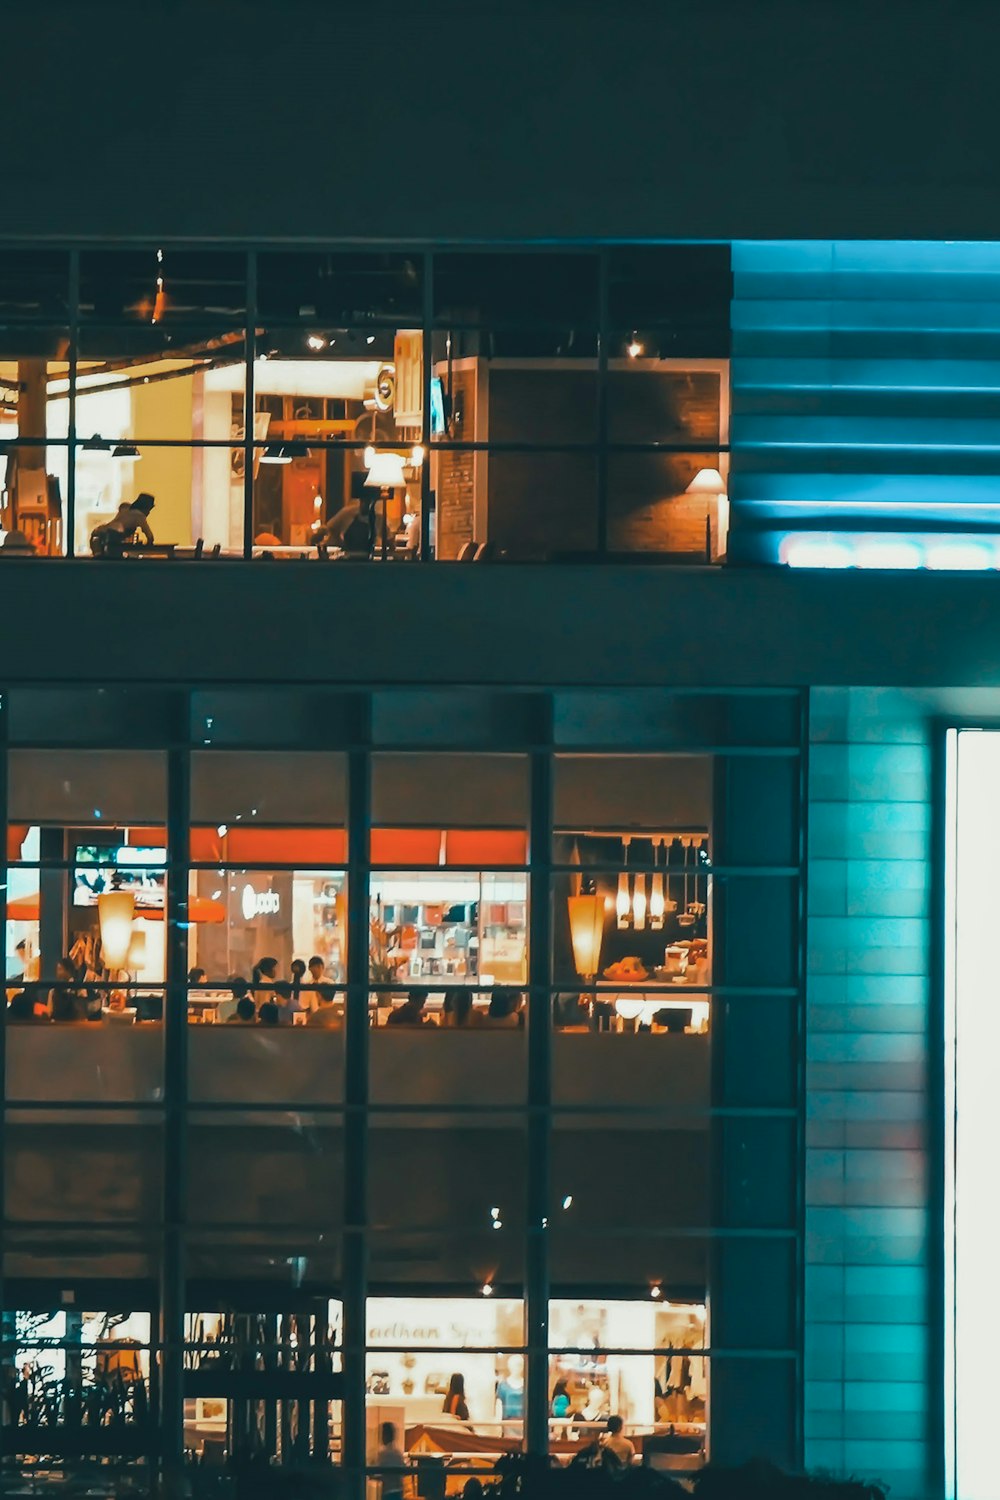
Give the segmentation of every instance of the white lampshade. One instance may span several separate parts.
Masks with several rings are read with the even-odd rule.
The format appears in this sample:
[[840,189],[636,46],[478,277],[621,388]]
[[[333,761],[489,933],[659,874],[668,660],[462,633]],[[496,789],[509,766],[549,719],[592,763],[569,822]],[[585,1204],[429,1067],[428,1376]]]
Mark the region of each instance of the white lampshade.
[[400,454],[388,452],[375,452],[365,482],[365,486],[379,489],[401,487],[405,484],[404,459]]
[[637,1020],[643,1012],[645,1004],[645,996],[619,995],[615,1002],[615,1010],[620,1017],[625,1020]]
[[143,930],[132,931],[125,967],[132,972],[140,972],[145,968],[146,954],[146,934]]
[[719,470],[714,468],[704,468],[698,471],[686,489],[686,493],[697,494],[722,495],[726,490],[726,484]]
[[121,970],[126,967],[132,938],[132,928],[135,906],[133,893],[124,891],[110,891],[99,895],[97,900],[102,945],[103,963],[107,970]]

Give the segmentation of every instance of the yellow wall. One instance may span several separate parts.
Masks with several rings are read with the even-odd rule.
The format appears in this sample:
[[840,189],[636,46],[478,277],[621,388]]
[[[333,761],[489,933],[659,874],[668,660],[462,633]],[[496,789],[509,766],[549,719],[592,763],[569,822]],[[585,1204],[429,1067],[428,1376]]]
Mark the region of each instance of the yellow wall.
[[155,448],[143,439],[171,439],[191,442],[193,431],[193,377],[187,376],[134,387],[132,392],[133,406],[133,429],[143,456],[134,466],[134,493],[146,491],[154,495],[157,504],[150,521],[157,541],[188,545],[192,542],[191,513],[192,455],[191,448]]

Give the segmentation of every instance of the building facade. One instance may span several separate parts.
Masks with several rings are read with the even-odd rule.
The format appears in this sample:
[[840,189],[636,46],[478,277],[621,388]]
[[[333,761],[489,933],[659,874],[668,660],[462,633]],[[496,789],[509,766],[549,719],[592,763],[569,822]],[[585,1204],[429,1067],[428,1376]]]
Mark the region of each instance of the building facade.
[[[87,58],[94,109],[46,111],[9,161],[0,245],[0,822],[6,1006],[2,1048],[1,1481],[205,1492],[233,1469],[378,1496],[389,1423],[421,1497],[452,1493],[512,1448],[569,1462],[620,1416],[639,1461],[679,1474],[748,1458],[884,1479],[901,1500],[991,1500],[991,930],[1000,640],[997,404],[1000,206],[977,117],[991,102],[991,43],[968,5],[944,34],[932,4],[906,7],[914,68],[935,57],[933,88],[890,66],[899,17],[808,17],[792,42],[790,7],[674,9],[609,27],[605,6],[433,7],[434,25],[393,4],[382,17],[411,80],[374,101],[356,50],[387,69],[369,18],[290,7],[292,47],[257,3],[156,17],[59,16],[47,45],[54,71]],[[663,152],[662,59],[685,56],[670,85],[678,126]],[[850,122],[840,87],[847,60],[860,71]],[[303,86],[304,43],[332,81]],[[35,45],[24,15],[9,22],[14,51]],[[165,101],[153,122],[139,97],[152,80]],[[33,106],[15,69],[12,112]],[[490,89],[466,60],[492,57]]]

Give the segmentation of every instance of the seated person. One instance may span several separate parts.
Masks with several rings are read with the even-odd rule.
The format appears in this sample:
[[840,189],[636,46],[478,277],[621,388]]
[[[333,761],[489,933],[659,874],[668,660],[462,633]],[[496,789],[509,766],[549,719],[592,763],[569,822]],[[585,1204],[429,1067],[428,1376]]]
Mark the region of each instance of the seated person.
[[440,1026],[448,1028],[468,1027],[478,1024],[481,1019],[479,1013],[474,1010],[471,990],[465,987],[453,987],[445,991]]
[[139,494],[133,502],[122,502],[114,518],[96,527],[91,534],[90,541],[92,555],[96,557],[121,557],[125,544],[135,542],[136,533],[141,531],[147,545],[154,544],[154,536],[149,524],[148,517],[155,504],[154,495],[144,492]]
[[628,1468],[632,1465],[635,1455],[635,1445],[623,1434],[623,1419],[617,1415],[613,1415],[608,1418],[606,1435],[602,1438],[600,1446],[604,1455],[611,1455],[616,1466]]
[[[93,1002],[92,993],[79,985],[76,966],[71,957],[67,956],[59,960],[56,966],[56,982],[49,992],[49,1013],[53,1021],[59,1022],[86,1021],[91,1013]],[[96,1019],[100,1019],[99,1003]]]
[[279,1011],[279,1024],[284,1025],[291,1025],[294,1021],[295,1004],[292,984],[288,981],[276,980],[273,986],[272,998]]
[[523,1025],[522,1000],[520,993],[515,990],[507,988],[498,988],[493,991],[487,1013],[482,1019],[482,1025],[494,1028],[502,1027],[514,1029]]
[[370,557],[374,549],[381,545],[382,531],[381,516],[376,508],[375,499],[371,492],[362,492],[361,496],[347,501],[315,535],[315,541],[320,545],[336,547],[349,556]]
[[216,1021],[221,1022],[228,1022],[236,1014],[239,1002],[243,998],[251,995],[250,985],[246,980],[238,976],[232,976],[228,983],[231,994],[231,998],[220,1001],[216,1009]]
[[312,1027],[334,1029],[341,1025],[342,1007],[337,1006],[337,992],[334,986],[327,984],[321,984],[316,993],[316,1005],[309,1015],[305,1025]]
[[280,1013],[279,1008],[272,1000],[266,1000],[259,1008],[257,1020],[259,1025],[270,1027],[278,1027],[280,1023]]
[[6,1008],[6,1019],[8,1023],[25,1024],[47,1023],[48,1015],[36,1013],[36,1005],[38,998],[38,985],[30,982],[20,991],[13,995]]
[[250,994],[245,994],[236,1003],[235,1012],[228,1017],[227,1024],[254,1024],[257,1018],[257,1009],[254,1001]]
[[386,1025],[415,1026],[423,1026],[431,1024],[428,1017],[423,1014],[427,996],[424,991],[416,990],[409,990],[406,1002],[390,1011],[386,1021]]

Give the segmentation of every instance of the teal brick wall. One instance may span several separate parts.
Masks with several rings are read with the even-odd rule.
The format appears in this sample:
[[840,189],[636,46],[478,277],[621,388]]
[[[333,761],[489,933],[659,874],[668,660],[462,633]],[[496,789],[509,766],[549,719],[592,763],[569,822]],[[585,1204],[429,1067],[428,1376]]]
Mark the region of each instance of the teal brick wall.
[[893,1500],[922,1500],[933,1493],[932,1236],[929,1171],[932,833],[932,760],[935,716],[948,706],[938,696],[854,689],[818,690],[811,697],[808,867],[805,1356],[804,1454],[809,1467],[876,1477],[891,1484]]

